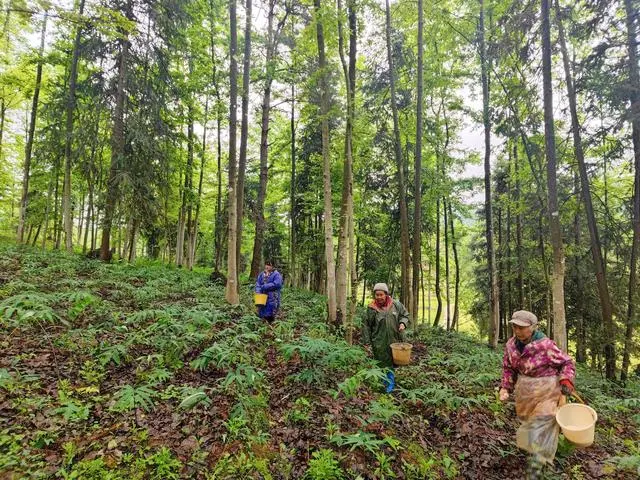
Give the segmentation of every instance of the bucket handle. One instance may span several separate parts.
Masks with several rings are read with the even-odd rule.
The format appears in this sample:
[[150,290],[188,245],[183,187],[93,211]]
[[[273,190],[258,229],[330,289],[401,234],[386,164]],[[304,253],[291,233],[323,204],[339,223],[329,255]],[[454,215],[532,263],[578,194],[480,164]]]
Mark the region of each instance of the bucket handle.
[[586,405],[586,403],[577,392],[575,389],[566,397],[572,397],[577,400],[580,404]]

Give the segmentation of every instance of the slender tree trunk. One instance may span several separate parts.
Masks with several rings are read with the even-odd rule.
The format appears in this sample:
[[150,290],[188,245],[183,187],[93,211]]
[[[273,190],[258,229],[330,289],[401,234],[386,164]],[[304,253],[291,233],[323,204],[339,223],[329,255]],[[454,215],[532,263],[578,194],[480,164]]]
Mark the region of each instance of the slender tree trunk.
[[547,164],[548,208],[551,242],[553,253],[552,296],[553,304],[553,339],[563,351],[567,351],[567,343],[564,298],[564,276],[565,264],[558,202],[555,134],[553,114],[553,97],[551,71],[552,66],[551,57],[550,18],[550,0],[542,0],[541,16],[542,20],[543,93],[544,107],[545,140]]
[[604,349],[607,367],[606,376],[610,379],[615,379],[615,330],[611,300],[608,287],[602,254],[602,249],[593,206],[590,185],[584,155],[581,136],[581,128],[578,117],[576,93],[574,86],[563,25],[558,0],[555,3],[557,24],[565,74],[565,80],[569,102],[573,137],[573,143],[581,182],[582,198],[584,204],[591,244],[591,251],[593,259],[596,279],[601,308],[605,336],[604,343]]
[[353,220],[353,126],[355,114],[356,44],[357,26],[353,0],[348,0],[349,38],[349,63],[347,64],[344,52],[344,38],[342,22],[342,1],[338,0],[338,30],[339,52],[345,79],[347,102],[347,114],[345,136],[345,154],[342,197],[340,216],[340,229],[338,245],[337,280],[337,324],[344,323],[346,336],[349,343],[352,336],[352,330],[350,308],[347,304],[349,275],[353,276],[353,228],[352,224]]
[[0,159],[2,159],[3,139],[4,130],[4,126],[6,114],[6,105],[4,97],[0,98]]
[[[585,363],[587,359],[586,344],[586,332],[585,321],[584,302],[578,301],[576,307],[576,361],[579,363]],[[574,264],[575,272],[576,291],[580,296],[584,289],[584,281],[580,265],[580,256],[578,253],[581,249],[581,234],[580,213],[580,208],[578,203],[574,218],[574,230],[575,266]],[[574,171],[574,195],[579,195],[580,191],[580,183],[578,173]]]
[[450,280],[449,257],[449,236],[448,207],[448,201],[443,196],[443,211],[444,229],[445,251],[445,283],[446,305],[446,325],[447,331],[451,330],[450,293]]
[[50,212],[51,208],[51,200],[53,192],[54,186],[54,176],[50,177],[47,195],[47,200],[45,208],[44,225],[44,229],[42,241],[42,245],[41,246],[43,250],[46,248],[46,242],[48,233],[49,219]]
[[[193,185],[194,135],[193,107],[190,102],[188,106],[187,147],[187,162],[185,171],[184,186],[182,194],[182,200],[180,213],[179,217],[178,232],[176,247],[176,265],[181,268],[185,262],[185,242],[186,232],[191,230],[191,226]],[[190,69],[188,70],[192,71],[192,60],[189,59]],[[189,259],[187,254],[187,263],[186,268],[190,267],[188,263]],[[187,235],[187,245],[190,240]],[[190,98],[189,102],[193,101]]]
[[516,219],[516,244],[518,264],[518,309],[523,309],[525,304],[524,289],[524,272],[523,249],[522,220],[522,212],[520,182],[520,173],[518,159],[518,141],[516,137],[514,140],[513,154],[514,162],[515,185],[516,205],[517,212]]
[[500,342],[506,340],[506,323],[504,307],[505,303],[504,293],[504,249],[503,234],[502,207],[495,208],[496,215],[497,231],[497,245],[495,246],[497,259],[496,260],[496,264],[498,276],[499,302],[499,333],[498,337]]
[[[625,8],[627,32],[627,43],[629,62],[629,75],[630,85],[629,94],[632,131],[632,137],[634,152],[634,176],[633,215],[632,222],[633,230],[628,293],[628,305],[626,323],[625,340],[621,376],[622,381],[626,381],[628,377],[628,372],[633,345],[633,332],[637,318],[638,282],[637,265],[640,252],[640,75],[638,67],[637,44],[637,24],[638,10],[634,9],[632,0],[624,0]],[[607,364],[607,375],[610,368]],[[634,14],[637,20],[634,24]]]
[[451,233],[451,238],[454,261],[455,275],[454,300],[454,311],[451,327],[452,331],[458,327],[459,317],[459,301],[460,271],[456,235],[455,237],[454,220],[450,201],[448,205],[449,209],[449,218]]
[[479,34],[482,90],[483,90],[483,115],[485,150],[484,159],[485,212],[485,226],[487,249],[487,259],[489,268],[491,284],[490,295],[490,316],[488,332],[488,343],[491,348],[497,348],[499,329],[499,293],[496,260],[493,236],[493,219],[491,189],[491,128],[489,107],[490,103],[489,68],[489,60],[485,43],[484,8],[484,0],[480,0]]
[[438,197],[436,201],[436,234],[435,257],[435,291],[437,303],[437,309],[434,321],[434,327],[439,325],[442,312],[442,301],[440,285],[440,197]]
[[206,161],[207,135],[207,129],[209,106],[209,97],[207,96],[205,104],[205,111],[203,127],[203,135],[201,149],[201,158],[199,175],[197,197],[195,215],[192,231],[190,235],[189,256],[189,269],[192,270],[196,260],[197,242],[199,229],[201,202],[202,202],[203,180]]
[[84,235],[82,253],[86,253],[88,241],[88,237],[89,231],[93,231],[93,216],[94,212],[93,197],[93,189],[95,187],[91,184],[91,180],[89,180],[88,193],[88,203],[86,213]]
[[239,163],[237,182],[237,233],[236,256],[238,271],[242,270],[241,253],[242,238],[243,232],[244,204],[244,189],[247,159],[248,127],[248,113],[250,81],[251,55],[252,0],[245,0],[245,29],[244,46],[243,69],[242,104],[242,115]]
[[293,83],[291,85],[291,104],[290,123],[291,145],[291,166],[290,189],[290,281],[292,286],[299,286],[297,279],[299,274],[297,265],[298,261],[296,253],[297,245],[297,223],[296,183],[297,179],[296,174],[296,148],[295,117],[295,87]]
[[[73,219],[71,189],[71,178],[73,135],[74,120],[73,118],[76,101],[76,90],[78,65],[80,54],[80,44],[82,32],[82,27],[79,25],[76,29],[76,33],[74,41],[70,74],[69,89],[66,107],[65,151],[64,174],[63,201],[64,230],[65,232],[65,247],[68,252],[73,252]],[[81,18],[84,11],[85,0],[80,0],[78,13]]]
[[[217,172],[217,189],[215,213],[214,256],[214,271],[219,273],[222,256],[223,242],[222,202],[222,151],[221,134],[222,112],[222,101],[219,87],[218,70],[218,65],[215,48],[215,31],[211,27],[210,38],[210,43],[212,67],[212,78],[216,102],[216,122],[217,140],[216,144]],[[212,26],[216,24],[216,19],[214,13],[215,9],[213,0],[210,0],[210,20]]]
[[325,49],[321,0],[314,0],[314,10],[316,22],[316,28],[320,76],[321,116],[323,172],[324,217],[324,230],[326,269],[326,292],[328,300],[328,321],[332,324],[336,325],[337,313],[336,284],[333,239],[332,209],[331,174],[329,131],[329,95],[327,83],[327,63],[325,55]]
[[291,285],[298,286],[299,284],[296,280],[298,275],[297,258],[296,252],[297,248],[297,228],[298,224],[297,219],[296,184],[297,180],[296,173],[296,139],[295,116],[295,84],[292,80],[291,87],[291,102],[290,123],[291,145],[291,167],[290,190],[290,277]]
[[[119,191],[119,173],[123,163],[125,141],[124,120],[127,68],[130,43],[127,35],[120,39],[120,53],[118,59],[118,76],[116,94],[116,101],[111,139],[111,161],[109,175],[107,183],[107,191],[104,214],[100,256],[101,260],[107,261],[111,258],[110,245],[111,230]],[[132,19],[132,0],[128,0],[126,7],[127,18]]]
[[99,133],[100,114],[98,112],[96,123],[89,161],[89,165],[87,175],[87,189],[88,193],[87,206],[85,221],[84,235],[82,252],[86,254],[88,239],[88,234],[90,230],[93,232],[93,227],[92,223],[94,220],[93,216],[94,214],[94,203],[93,194],[95,186],[95,158]]
[[230,32],[230,105],[229,128],[229,170],[228,193],[228,225],[227,280],[225,296],[228,303],[233,304],[239,304],[238,282],[237,247],[237,200],[238,194],[236,182],[236,141],[237,119],[237,26],[236,11],[236,0],[229,0]]
[[185,241],[187,250],[186,255],[186,268],[190,270],[193,266],[189,263],[192,257],[188,247],[191,245],[193,226],[193,165],[194,151],[193,144],[194,140],[193,123],[193,118],[191,113],[189,123],[191,132],[187,135],[189,139],[188,144],[188,155],[191,159],[190,164],[187,210],[186,232]]
[[[511,248],[512,226],[511,200],[509,197],[509,202],[507,205],[506,230],[506,256],[505,260],[506,264],[506,272],[505,313],[506,311],[504,329],[506,334],[504,339],[508,339],[509,335],[508,328],[508,318],[513,310],[512,305],[512,252]],[[510,192],[511,186],[509,185],[508,190]]]
[[416,118],[416,136],[415,155],[414,178],[414,218],[413,241],[412,290],[413,294],[412,299],[412,309],[411,307],[412,318],[415,322],[418,316],[419,300],[419,276],[422,269],[421,261],[422,245],[421,233],[422,227],[422,182],[421,178],[422,162],[423,107],[423,37],[424,23],[423,0],[418,0],[418,34],[417,45],[418,49],[417,68],[417,95]]
[[357,271],[357,259],[358,255],[357,248],[355,241],[355,224],[353,190],[353,131],[355,120],[355,99],[356,77],[357,45],[357,21],[355,0],[348,0],[347,5],[348,9],[349,31],[349,78],[350,88],[349,92],[351,99],[351,109],[348,116],[351,118],[351,128],[349,133],[351,156],[349,168],[345,167],[345,172],[349,173],[348,180],[345,176],[344,183],[348,186],[349,194],[347,200],[348,240],[348,260],[350,272],[349,273],[351,281],[350,290],[350,297],[347,315],[346,340],[350,345],[353,340],[354,321],[355,315],[358,278]]
[[[432,263],[430,260],[428,265],[427,280],[427,303],[428,301],[427,310],[427,323],[431,326],[431,313],[432,301],[431,297],[432,267]],[[431,252],[431,240],[429,235],[429,252]]]
[[31,244],[32,247],[35,247],[36,244],[41,230],[42,224],[43,223],[40,223],[37,228],[35,235]]
[[393,115],[394,135],[394,151],[397,168],[400,213],[401,241],[401,294],[400,299],[402,303],[410,308],[412,307],[410,285],[411,271],[411,262],[409,250],[410,246],[408,223],[408,213],[406,197],[405,167],[402,156],[397,102],[396,97],[396,90],[394,65],[391,44],[391,16],[389,4],[389,0],[385,0],[386,10],[386,41],[388,62],[389,66],[390,96],[390,101]]
[[260,153],[260,177],[255,219],[256,225],[250,274],[250,278],[256,278],[260,271],[262,262],[262,252],[265,228],[265,223],[264,206],[266,195],[268,176],[268,147],[270,120],[271,98],[271,90],[274,66],[272,62],[276,48],[277,37],[275,38],[274,30],[275,0],[269,0],[269,6],[268,19],[267,42],[266,73],[262,104],[261,132]]
[[[25,148],[25,156],[23,174],[22,190],[17,237],[19,243],[23,243],[24,228],[26,220],[31,162],[32,151],[38,108],[43,66],[43,57],[46,33],[46,28],[48,16],[47,12],[45,12],[42,25],[41,33],[39,54],[36,72],[36,79],[34,92],[32,102],[32,106],[29,126],[27,140]],[[4,121],[5,107],[3,98],[2,109],[2,125],[0,128],[0,153],[2,142],[1,133],[4,127]]]
[[54,214],[53,218],[54,226],[54,248],[59,251],[60,247],[60,241],[59,200],[59,173],[60,168],[61,158],[56,157],[55,168],[54,166],[55,174],[55,182],[54,205]]
[[83,226],[85,206],[85,201],[86,197],[85,193],[81,190],[80,201],[81,199],[80,205],[78,211],[78,220],[79,220],[77,233],[78,241],[80,241],[82,237]]

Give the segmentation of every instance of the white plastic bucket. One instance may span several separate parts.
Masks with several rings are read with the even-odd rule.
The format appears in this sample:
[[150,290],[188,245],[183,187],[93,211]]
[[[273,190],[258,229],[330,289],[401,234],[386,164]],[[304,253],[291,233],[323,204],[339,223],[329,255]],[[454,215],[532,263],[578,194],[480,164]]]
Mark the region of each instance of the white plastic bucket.
[[582,447],[587,447],[593,444],[595,432],[595,426],[597,419],[597,412],[592,408],[583,404],[574,403],[567,404],[559,408],[556,414],[556,420],[560,427],[566,439],[577,446]]

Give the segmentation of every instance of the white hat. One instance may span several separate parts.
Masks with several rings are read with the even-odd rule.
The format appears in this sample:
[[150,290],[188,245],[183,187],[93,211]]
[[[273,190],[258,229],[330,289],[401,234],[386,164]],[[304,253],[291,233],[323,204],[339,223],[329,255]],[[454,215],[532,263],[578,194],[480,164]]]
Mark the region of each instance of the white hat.
[[388,295],[389,294],[389,290],[387,284],[385,283],[376,283],[373,288],[373,292],[379,291],[383,291],[384,292]]
[[511,323],[516,325],[525,327],[530,326],[536,325],[538,322],[536,315],[531,312],[524,310],[520,310],[513,313],[510,322]]

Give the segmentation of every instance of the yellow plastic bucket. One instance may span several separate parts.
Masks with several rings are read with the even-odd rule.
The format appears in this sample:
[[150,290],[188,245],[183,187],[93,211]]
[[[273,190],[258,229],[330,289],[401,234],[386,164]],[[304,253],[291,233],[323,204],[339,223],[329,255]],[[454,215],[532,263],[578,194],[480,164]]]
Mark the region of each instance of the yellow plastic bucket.
[[260,306],[266,305],[267,300],[268,296],[267,294],[258,293],[254,293],[254,304]]
[[396,343],[392,343],[391,345],[393,361],[395,365],[409,365],[411,356],[412,344],[404,342],[400,342]]
[[593,444],[595,432],[595,426],[597,419],[597,412],[592,408],[584,404],[572,403],[560,407],[556,414],[556,420],[560,427],[566,439],[577,446],[582,447],[587,447]]

